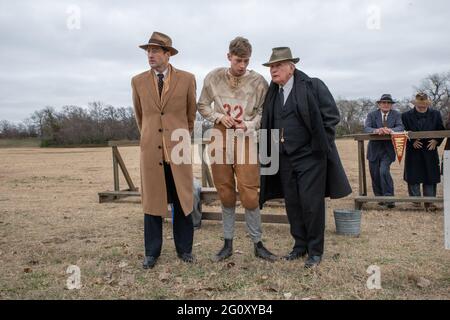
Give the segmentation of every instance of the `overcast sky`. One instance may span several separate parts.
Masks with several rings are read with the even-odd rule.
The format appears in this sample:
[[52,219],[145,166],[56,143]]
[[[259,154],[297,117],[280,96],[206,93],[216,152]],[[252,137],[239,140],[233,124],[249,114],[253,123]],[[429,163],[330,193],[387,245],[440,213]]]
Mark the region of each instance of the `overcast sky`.
[[420,84],[421,79],[432,73],[450,71],[450,2],[446,0],[405,0],[269,1],[254,0],[200,1],[79,1],[22,0],[12,1],[0,0],[0,119],[22,121],[34,111],[50,105],[59,108],[64,105],[87,106],[88,102],[99,101],[116,106],[131,106],[130,78],[148,68],[145,52],[137,46],[147,42],[153,30],[171,35],[174,47],[181,52],[170,60],[174,66],[196,74],[199,93],[205,76],[213,68],[227,65],[226,55],[230,40],[237,36],[247,37],[253,45],[253,54],[249,68],[257,71],[270,80],[268,69],[260,65],[269,59],[272,47],[289,46],[295,57],[301,58],[297,67],[310,75],[324,79],[335,97],[356,98],[360,97],[377,98],[383,93],[392,93],[396,99],[413,95],[413,86]]

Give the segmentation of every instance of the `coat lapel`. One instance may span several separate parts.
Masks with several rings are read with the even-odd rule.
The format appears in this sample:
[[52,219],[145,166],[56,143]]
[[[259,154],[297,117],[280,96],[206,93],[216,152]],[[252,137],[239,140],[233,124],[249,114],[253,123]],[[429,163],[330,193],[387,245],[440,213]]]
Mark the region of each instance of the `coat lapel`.
[[168,101],[171,97],[176,88],[179,78],[177,74],[178,73],[176,69],[172,67],[171,79],[170,80],[170,85],[169,89],[167,93],[164,97],[162,103],[161,110],[163,110],[165,106],[166,106]]
[[[263,111],[261,121],[261,129],[267,129],[267,152],[270,157],[271,153],[272,143],[277,143],[271,139],[271,135],[274,123],[274,98],[276,95],[276,85],[271,81],[266,97],[263,107]],[[262,164],[261,167],[266,167],[271,164]]]
[[147,75],[147,82],[146,87],[149,88],[150,94],[155,104],[158,108],[159,109],[161,109],[161,103],[158,92],[156,90],[154,83],[154,77],[152,69],[151,71],[150,69]]
[[377,128],[382,128],[383,126],[381,112],[379,108],[376,112],[376,122]]
[[276,95],[276,88],[277,86],[273,83],[271,83],[267,95],[268,99],[266,100],[268,101],[266,105],[265,104],[265,109],[267,113],[267,122],[266,124],[268,129],[272,128],[272,126],[274,122],[274,98]]
[[394,118],[395,116],[392,110],[389,113],[388,117],[387,118],[388,127],[391,128],[393,128],[395,125],[395,120]]
[[[304,120],[306,126],[311,133],[312,131],[311,122],[309,113],[307,95],[307,91],[306,80],[298,70],[295,70],[294,76],[295,102],[297,106],[296,110]],[[299,114],[296,115],[299,116]]]

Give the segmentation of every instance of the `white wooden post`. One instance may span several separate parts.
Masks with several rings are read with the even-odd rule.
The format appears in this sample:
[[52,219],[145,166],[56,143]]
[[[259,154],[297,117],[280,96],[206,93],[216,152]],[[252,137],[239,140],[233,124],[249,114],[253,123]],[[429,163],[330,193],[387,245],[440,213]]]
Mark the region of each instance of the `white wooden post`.
[[444,151],[444,208],[444,218],[445,238],[445,248],[450,251],[450,151],[446,150],[448,151]]

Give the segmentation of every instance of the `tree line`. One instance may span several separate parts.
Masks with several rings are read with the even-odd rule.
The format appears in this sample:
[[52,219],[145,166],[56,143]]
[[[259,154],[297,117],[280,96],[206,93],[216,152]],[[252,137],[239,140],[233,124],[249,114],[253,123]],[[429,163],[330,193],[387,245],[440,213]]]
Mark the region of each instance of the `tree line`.
[[[99,102],[90,102],[87,107],[71,106],[63,106],[59,112],[53,107],[46,107],[33,113],[30,117],[18,124],[5,120],[0,121],[0,138],[28,138],[32,137],[40,139],[42,147],[53,146],[86,145],[106,145],[109,140],[139,140],[139,134],[132,107],[116,107]],[[363,131],[365,118],[369,112],[377,107],[376,100],[364,98],[351,100],[337,98],[336,102],[341,116],[341,123],[336,127],[337,136],[359,133]],[[450,72],[438,74],[433,74],[423,79],[420,85],[414,88],[415,91],[421,91],[427,93],[432,102],[432,107],[441,112],[444,119],[448,117],[450,109]],[[411,99],[405,98],[397,102],[396,108],[401,112],[411,109]],[[201,115],[197,114],[197,120],[202,121]]]
[[18,124],[14,124],[8,121],[0,121],[0,138],[22,138],[35,137],[41,139],[41,147],[54,146],[87,145],[93,144],[96,145],[105,145],[110,140],[135,140],[139,139],[139,134],[132,107],[115,107],[111,105],[106,105],[100,102],[90,102],[87,108],[76,106],[64,106],[61,111],[57,111],[54,107],[46,107],[33,113],[29,118]]

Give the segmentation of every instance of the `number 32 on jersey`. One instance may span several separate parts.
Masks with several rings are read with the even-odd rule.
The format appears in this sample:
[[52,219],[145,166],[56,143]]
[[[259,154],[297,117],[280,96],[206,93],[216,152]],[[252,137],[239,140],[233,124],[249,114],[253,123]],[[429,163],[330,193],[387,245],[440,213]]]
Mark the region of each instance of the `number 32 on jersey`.
[[227,115],[232,117],[237,120],[243,121],[243,109],[241,105],[235,105],[233,106],[229,104],[224,104],[223,107],[227,114]]

